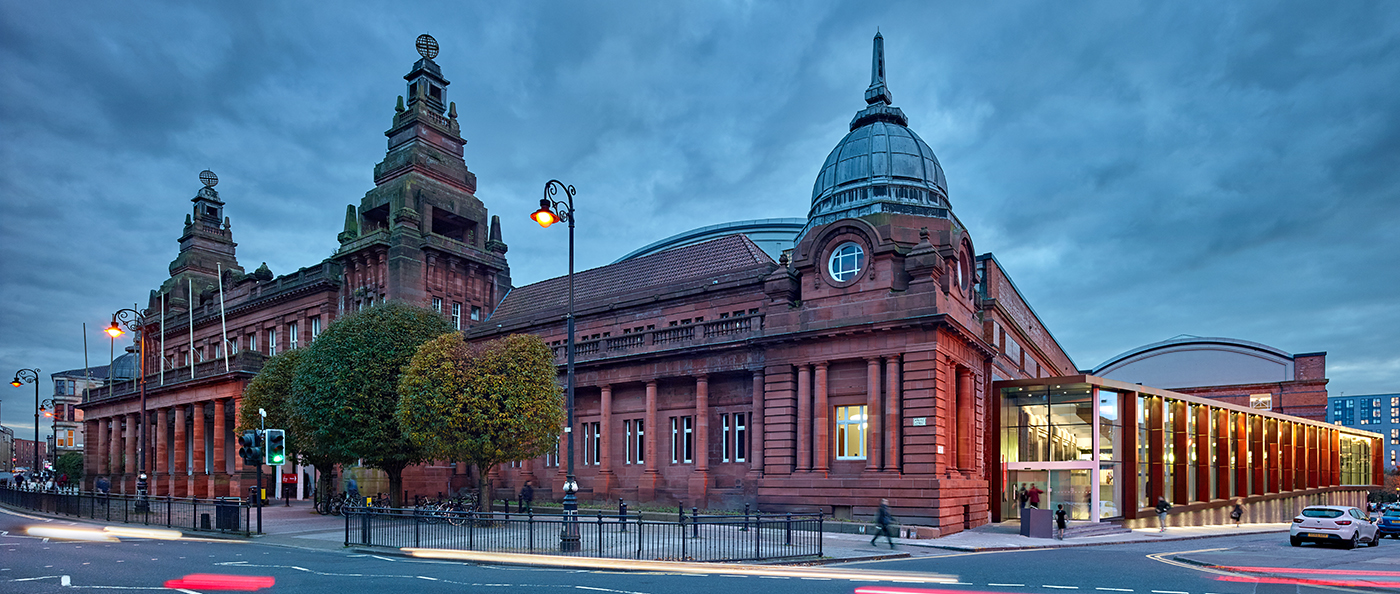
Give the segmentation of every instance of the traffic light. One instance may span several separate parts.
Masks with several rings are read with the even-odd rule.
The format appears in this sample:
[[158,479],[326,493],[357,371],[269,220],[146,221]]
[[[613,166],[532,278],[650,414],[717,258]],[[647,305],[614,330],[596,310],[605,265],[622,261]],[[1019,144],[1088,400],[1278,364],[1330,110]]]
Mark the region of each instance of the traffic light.
[[266,435],[266,464],[274,466],[283,464],[286,459],[286,443],[284,430],[278,429],[269,429],[265,431]]
[[261,464],[263,460],[263,449],[260,438],[262,432],[257,430],[246,430],[239,436],[239,455],[243,460],[245,465],[254,465]]

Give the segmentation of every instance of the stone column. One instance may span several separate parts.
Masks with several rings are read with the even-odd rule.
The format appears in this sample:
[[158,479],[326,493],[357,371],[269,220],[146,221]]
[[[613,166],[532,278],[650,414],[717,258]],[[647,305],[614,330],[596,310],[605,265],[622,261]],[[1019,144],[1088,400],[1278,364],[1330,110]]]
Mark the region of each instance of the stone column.
[[708,439],[709,432],[708,379],[706,375],[695,376],[695,414],[694,455],[695,469],[687,481],[691,505],[702,508],[707,508],[709,446]]
[[749,426],[748,448],[749,460],[749,467],[751,471],[761,472],[763,468],[763,458],[765,443],[764,433],[765,419],[765,375],[763,369],[753,370],[752,385],[752,411]]
[[901,390],[900,355],[885,356],[886,386],[886,393],[884,429],[885,441],[884,464],[883,469],[887,472],[900,472],[902,467],[901,439],[902,413]]
[[122,439],[124,415],[117,414],[110,417],[111,425],[109,433],[109,444],[110,468],[112,488],[120,492],[122,477],[124,470],[123,455],[125,450]]
[[167,426],[167,408],[159,408],[154,411],[154,421],[151,428],[151,433],[155,436],[156,446],[154,450],[154,459],[151,466],[152,472],[151,476],[152,494],[169,495],[168,483],[166,478],[169,473],[169,444],[165,430]]
[[796,449],[797,457],[796,467],[799,472],[812,470],[811,458],[812,448],[811,425],[811,365],[803,365],[798,367],[797,374],[797,445]]
[[874,472],[881,470],[881,456],[882,434],[880,427],[883,417],[881,406],[881,362],[879,357],[867,357],[867,397],[866,404],[867,408],[866,417],[867,428],[866,443],[867,453],[865,471]]
[[657,469],[658,455],[656,441],[660,429],[657,423],[657,383],[655,379],[645,382],[645,405],[646,409],[644,424],[645,470],[639,481],[639,491],[638,498],[642,501],[650,501],[654,499],[659,476]]
[[93,445],[95,452],[95,475],[109,475],[111,471],[110,437],[109,418],[105,417],[94,420],[96,430]]
[[175,451],[171,472],[171,492],[173,496],[186,497],[190,495],[188,482],[186,416],[186,405],[176,405],[174,412],[174,436],[173,443]]
[[228,489],[229,485],[226,448],[226,433],[227,429],[226,408],[227,399],[215,399],[213,403],[213,429],[214,433],[212,450],[213,460],[211,466],[209,492],[210,496],[224,496],[229,495]]
[[599,458],[600,466],[594,490],[595,499],[608,499],[617,486],[617,480],[611,466],[612,437],[613,426],[611,410],[612,392],[611,385],[601,385],[600,396],[601,415],[600,424],[601,429]]
[[1149,460],[1148,493],[1148,507],[1155,505],[1159,497],[1165,496],[1164,484],[1166,468],[1164,457],[1165,443],[1163,410],[1164,402],[1161,397],[1153,395],[1144,395],[1144,417],[1148,430],[1148,456]]
[[192,497],[208,497],[208,493],[205,430],[205,402],[198,402],[193,405],[191,414],[192,444],[192,469],[190,481],[190,491]]
[[829,469],[830,448],[829,435],[828,385],[827,381],[828,371],[828,363],[824,361],[815,364],[814,383],[815,395],[813,409],[813,440],[814,444],[813,455],[813,472],[826,473]]
[[84,448],[84,479],[82,488],[89,491],[94,490],[96,477],[100,474],[99,463],[100,458],[98,444],[99,425],[96,419],[86,419],[84,423],[84,444],[93,444],[93,446]]
[[123,430],[123,441],[125,446],[124,475],[122,485],[124,493],[135,493],[135,476],[137,469],[137,450],[138,442],[137,413],[128,413],[125,417],[125,426]]
[[957,405],[956,415],[957,463],[958,468],[968,472],[974,468],[975,446],[973,432],[973,420],[975,413],[975,404],[973,396],[973,375],[970,369],[959,366],[956,373],[957,389],[956,399]]

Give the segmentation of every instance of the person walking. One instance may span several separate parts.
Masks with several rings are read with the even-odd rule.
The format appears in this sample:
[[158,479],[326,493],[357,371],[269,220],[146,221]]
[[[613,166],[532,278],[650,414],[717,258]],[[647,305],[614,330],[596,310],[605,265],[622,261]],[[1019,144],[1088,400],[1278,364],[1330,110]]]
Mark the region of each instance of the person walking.
[[1168,513],[1172,506],[1163,496],[1159,496],[1155,509],[1159,519],[1159,532],[1165,532],[1166,528],[1166,518]]
[[1027,500],[1030,507],[1038,509],[1040,502],[1040,495],[1044,492],[1039,489],[1037,485],[1033,484],[1027,492]]
[[523,513],[532,513],[532,506],[534,491],[531,481],[526,481],[520,491],[518,512]]
[[111,485],[107,477],[103,476],[97,479],[96,483],[96,487],[99,492],[104,495],[110,494],[109,493]]
[[1244,510],[1242,503],[1242,499],[1237,498],[1234,503],[1234,505],[1229,515],[1234,522],[1237,528],[1239,528]]
[[1057,538],[1060,540],[1064,540],[1065,531],[1067,526],[1067,513],[1064,508],[1064,504],[1059,504],[1055,513],[1056,520]]
[[1027,505],[1028,499],[1028,495],[1027,490],[1024,483],[1020,484],[1018,493],[1017,498],[1018,496],[1019,509],[1025,509]]
[[360,505],[360,496],[358,484],[354,477],[347,474],[345,486],[351,505]]
[[891,549],[895,548],[892,538],[893,530],[892,525],[894,520],[888,508],[888,500],[882,498],[875,519],[877,530],[871,541],[871,545],[875,547],[879,537],[883,534],[886,538]]

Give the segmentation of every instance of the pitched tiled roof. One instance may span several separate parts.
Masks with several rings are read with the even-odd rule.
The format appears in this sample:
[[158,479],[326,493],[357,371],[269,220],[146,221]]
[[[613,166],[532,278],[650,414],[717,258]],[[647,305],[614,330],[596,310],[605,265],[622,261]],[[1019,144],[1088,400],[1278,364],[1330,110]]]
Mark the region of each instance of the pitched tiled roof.
[[[665,285],[678,285],[690,281],[709,279],[772,265],[774,261],[747,236],[736,234],[697,244],[677,248],[638,258],[575,273],[575,310],[582,310],[592,303],[612,301],[611,297],[631,297],[654,294]],[[567,308],[568,290],[567,277],[558,277],[513,289],[492,315],[491,321],[498,323]]]

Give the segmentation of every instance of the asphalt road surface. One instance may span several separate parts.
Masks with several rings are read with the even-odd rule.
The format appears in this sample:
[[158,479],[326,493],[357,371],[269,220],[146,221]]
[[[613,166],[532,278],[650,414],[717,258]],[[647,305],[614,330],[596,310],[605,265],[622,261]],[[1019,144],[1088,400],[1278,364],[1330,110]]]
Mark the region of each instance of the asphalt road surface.
[[[238,541],[172,540],[120,537],[118,542],[71,541],[27,535],[28,527],[97,529],[101,528],[62,520],[38,520],[0,512],[0,592],[20,594],[90,590],[121,592],[164,589],[165,581],[196,573],[273,577],[276,585],[262,592],[298,592],[336,594],[392,592],[530,592],[542,594],[768,592],[799,594],[957,592],[1054,593],[1076,592],[1155,594],[1335,593],[1338,588],[1222,581],[1221,574],[1172,560],[1175,552],[1215,548],[1212,559],[1229,561],[1235,553],[1243,565],[1256,566],[1260,560],[1335,560],[1350,567],[1376,560],[1375,569],[1400,569],[1391,563],[1400,551],[1396,545],[1354,550],[1288,547],[1285,537],[1274,535],[1231,537],[1192,541],[973,554],[922,550],[914,558],[827,566],[822,569],[838,573],[824,577],[735,574],[721,565],[708,565],[699,574],[493,565],[419,559],[342,550],[317,550]],[[890,575],[929,577],[957,583],[892,581]],[[186,592],[209,592],[202,588],[186,588]],[[1378,591],[1344,587],[1341,591]]]

